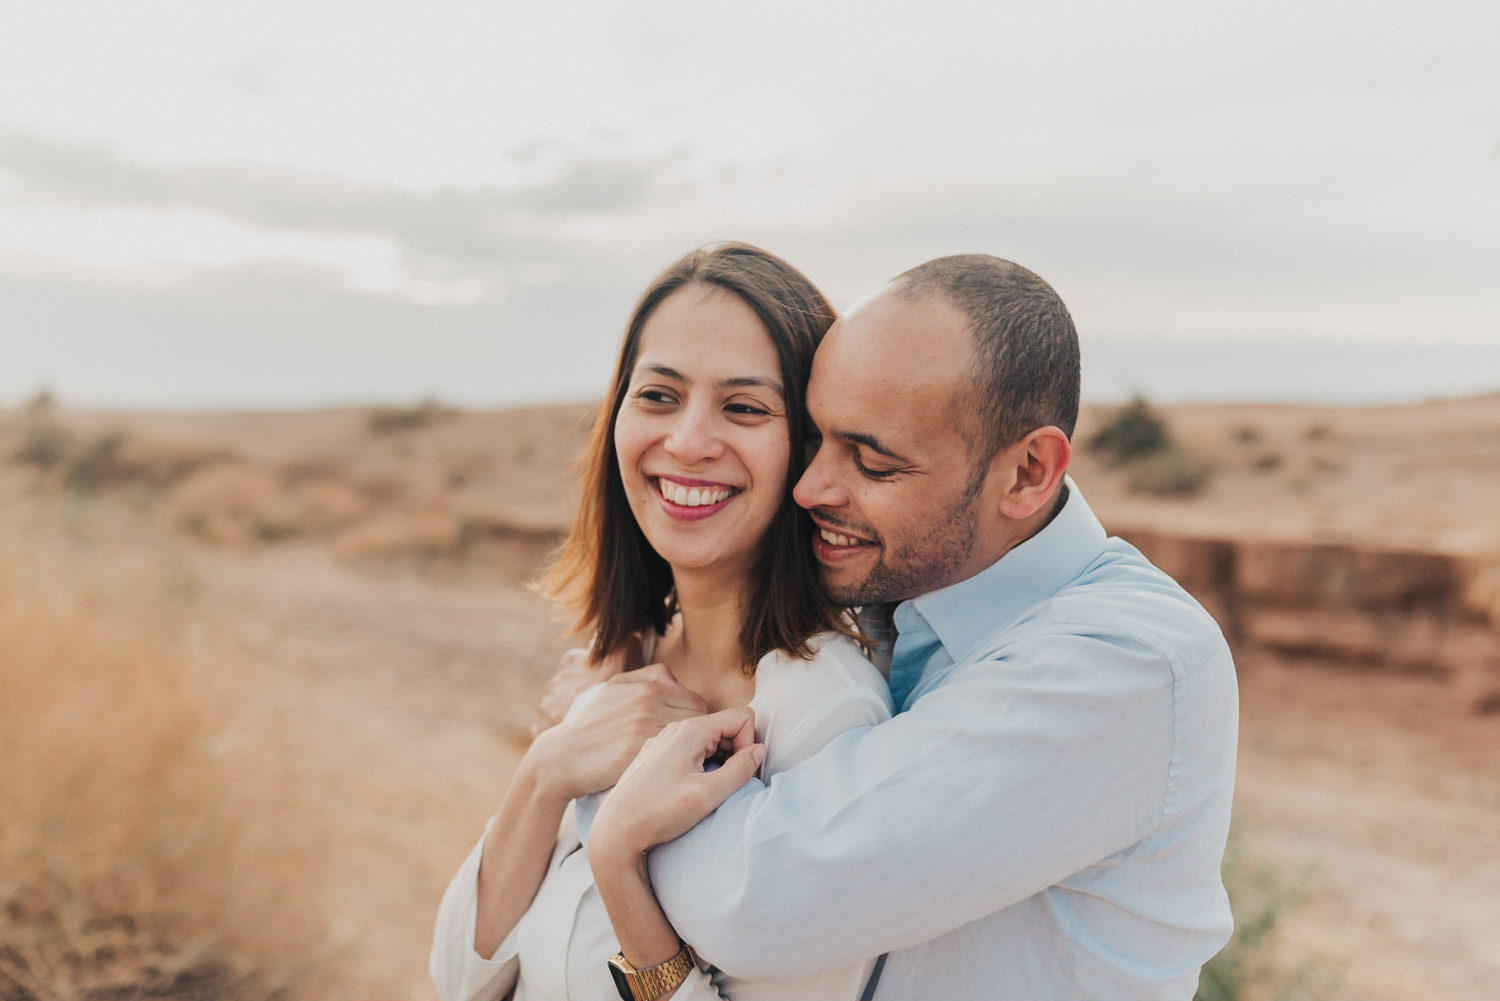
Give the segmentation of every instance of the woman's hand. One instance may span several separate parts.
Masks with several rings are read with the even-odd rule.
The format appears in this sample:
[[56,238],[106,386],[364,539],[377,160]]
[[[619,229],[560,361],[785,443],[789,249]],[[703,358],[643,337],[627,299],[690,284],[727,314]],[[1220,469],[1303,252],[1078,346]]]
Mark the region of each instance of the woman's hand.
[[[590,857],[613,864],[632,864],[650,848],[680,836],[714,810],[737,789],[754,776],[765,756],[765,746],[755,742],[753,711],[743,706],[676,722],[645,743],[602,804],[589,832]],[[704,761],[723,752],[730,755],[717,770],[705,771]]]
[[701,697],[681,685],[664,665],[657,664],[613,676],[574,716],[540,734],[526,756],[548,788],[568,800],[613,786],[649,738],[655,737],[667,724],[700,716],[709,708]]
[[[588,854],[598,889],[625,958],[639,968],[669,960],[679,949],[679,940],[651,890],[644,860],[648,849],[683,834],[754,775],[764,757],[764,746],[754,742],[754,714],[748,707],[738,707],[672,724],[648,741],[604,800],[590,829]],[[725,751],[731,754],[717,770],[705,772],[704,761]]]

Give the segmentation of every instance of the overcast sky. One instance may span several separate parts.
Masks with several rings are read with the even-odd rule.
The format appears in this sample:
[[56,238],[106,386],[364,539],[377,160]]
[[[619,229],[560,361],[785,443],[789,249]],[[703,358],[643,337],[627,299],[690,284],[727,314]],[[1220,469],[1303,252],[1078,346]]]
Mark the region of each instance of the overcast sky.
[[1261,343],[1278,354],[1264,378],[1298,366],[1296,344],[1347,344],[1356,361],[1370,344],[1397,351],[1440,342],[1476,358],[1500,343],[1500,5],[1491,0],[1344,3],[1066,2],[1026,5],[868,0],[857,3],[465,2],[8,2],[0,16],[0,407],[49,384],[67,403],[146,406],[287,405],[438,397],[475,406],[592,395],[600,389],[632,298],[657,270],[693,245],[730,237],[763,244],[804,268],[842,308],[906,267],[940,254],[983,249],[1022,262],[1053,282],[1075,313],[1088,359],[1128,357],[1138,341],[1204,346]]

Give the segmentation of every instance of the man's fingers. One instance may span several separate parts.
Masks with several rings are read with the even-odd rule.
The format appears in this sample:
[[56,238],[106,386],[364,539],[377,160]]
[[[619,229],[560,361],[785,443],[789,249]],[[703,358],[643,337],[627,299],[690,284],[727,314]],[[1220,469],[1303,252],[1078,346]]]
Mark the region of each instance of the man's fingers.
[[664,705],[688,715],[701,715],[707,712],[708,704],[705,699],[688,689],[679,687],[674,689],[660,690]]
[[682,684],[664,663],[653,663],[630,673],[635,680],[642,681],[649,681],[675,688],[682,689]]
[[615,676],[610,683],[619,685],[650,686],[655,696],[666,706],[696,714],[707,712],[708,704],[701,696],[682,685],[664,664],[654,664]]

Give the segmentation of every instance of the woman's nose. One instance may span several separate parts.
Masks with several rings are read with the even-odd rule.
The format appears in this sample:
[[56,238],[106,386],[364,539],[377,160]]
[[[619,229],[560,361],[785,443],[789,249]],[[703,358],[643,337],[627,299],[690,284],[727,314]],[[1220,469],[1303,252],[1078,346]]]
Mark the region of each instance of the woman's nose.
[[722,436],[713,415],[690,407],[682,411],[664,442],[665,450],[679,461],[690,464],[718,457],[723,451],[724,445]]

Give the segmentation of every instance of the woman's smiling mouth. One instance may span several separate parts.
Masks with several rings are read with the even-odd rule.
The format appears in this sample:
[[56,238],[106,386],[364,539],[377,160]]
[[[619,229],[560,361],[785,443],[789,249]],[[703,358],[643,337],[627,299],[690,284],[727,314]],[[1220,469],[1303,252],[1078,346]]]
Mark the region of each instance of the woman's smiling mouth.
[[658,476],[653,478],[656,491],[662,502],[663,509],[673,518],[686,521],[696,520],[710,516],[723,508],[741,490],[727,485],[704,482],[685,483]]
[[663,478],[658,477],[656,481],[659,493],[667,500],[676,505],[688,507],[698,507],[716,504],[725,500],[735,492],[733,488],[721,485],[690,486]]

